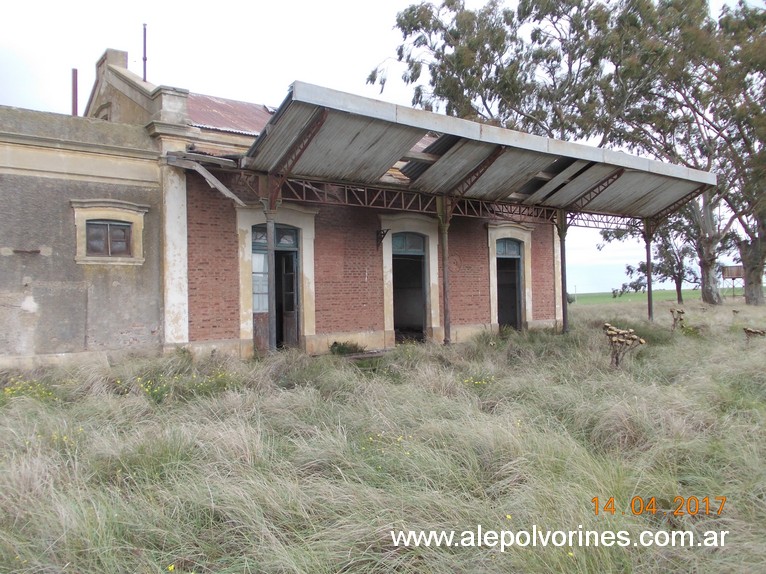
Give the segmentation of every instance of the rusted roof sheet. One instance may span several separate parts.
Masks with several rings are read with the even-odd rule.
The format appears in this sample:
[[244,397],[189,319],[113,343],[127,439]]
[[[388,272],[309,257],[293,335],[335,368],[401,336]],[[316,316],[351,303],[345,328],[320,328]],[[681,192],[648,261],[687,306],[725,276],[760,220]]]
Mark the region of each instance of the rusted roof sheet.
[[238,101],[193,93],[189,93],[187,107],[191,125],[202,128],[254,136],[259,134],[274,114],[275,110],[264,105]]
[[636,218],[651,218],[664,215],[717,181],[714,174],[614,151],[532,135],[370,99],[296,81],[285,100],[248,151],[245,165],[256,171],[275,173],[289,165],[289,177],[321,180],[345,184],[394,186],[430,194],[461,196],[500,203],[550,207],[575,212]]

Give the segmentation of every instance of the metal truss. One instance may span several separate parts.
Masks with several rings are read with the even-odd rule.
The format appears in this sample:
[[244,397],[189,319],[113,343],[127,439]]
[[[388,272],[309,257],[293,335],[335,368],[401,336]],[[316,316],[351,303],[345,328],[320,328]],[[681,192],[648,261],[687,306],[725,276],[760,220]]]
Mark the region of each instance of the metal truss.
[[[279,190],[274,199],[288,201],[361,207],[439,215],[438,200],[440,196],[409,190],[322,182],[287,177],[277,189],[256,190],[251,182],[246,186],[250,195],[258,195],[263,200]],[[559,209],[544,206],[499,202],[448,195],[453,215],[483,219],[522,222],[536,222],[557,223]],[[642,220],[612,215],[567,211],[567,225],[594,228],[642,228]],[[169,163],[189,169],[197,169],[185,156],[173,157],[168,154]],[[217,188],[228,197],[230,192],[237,203],[243,201],[216,180]],[[253,177],[249,171],[239,171],[240,183]],[[670,212],[682,205],[684,200],[680,200],[665,212]],[[250,205],[254,200],[250,198],[243,200]],[[699,194],[700,188],[686,198]],[[595,188],[588,193],[596,193]]]
[[[329,184],[304,180],[288,179],[282,187],[282,199],[286,201],[294,201],[376,208],[438,215],[438,196],[414,191],[350,185]],[[554,222],[557,211],[553,208],[500,203],[469,198],[452,198],[453,215],[489,219],[499,219],[521,221],[537,221]]]
[[[438,196],[406,190],[333,184],[294,179],[288,179],[282,187],[282,200],[384,209],[438,215]],[[494,202],[468,198],[452,198],[453,207],[453,215],[486,219],[496,219],[524,222],[556,222],[558,210],[550,207]],[[642,228],[642,220],[613,215],[578,212],[567,212],[568,226],[604,229],[609,228]]]
[[704,190],[710,186],[706,184],[701,185],[685,196],[681,198],[654,216],[653,220],[662,221],[696,197],[705,191]]
[[622,228],[626,229],[633,228],[642,229],[642,222],[638,219],[613,215],[575,212],[568,212],[567,217],[569,226],[602,229],[611,229]]
[[620,168],[604,178],[568,206],[568,208],[578,212],[597,197],[624,174],[625,170],[624,168]]
[[437,213],[437,197],[410,191],[379,188],[332,184],[293,179],[288,179],[282,187],[282,199],[286,201],[295,201],[386,209],[433,214]]

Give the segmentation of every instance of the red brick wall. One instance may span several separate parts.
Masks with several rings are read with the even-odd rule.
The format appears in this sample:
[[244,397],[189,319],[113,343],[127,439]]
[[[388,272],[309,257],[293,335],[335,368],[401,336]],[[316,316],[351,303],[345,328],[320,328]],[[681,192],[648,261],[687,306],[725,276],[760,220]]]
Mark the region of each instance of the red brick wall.
[[315,294],[316,330],[318,334],[334,332],[384,330],[383,301],[382,248],[377,246],[376,231],[379,227],[378,211],[360,208],[323,206],[315,218]]
[[540,224],[535,226],[532,235],[532,295],[533,301],[532,320],[550,320],[555,319],[555,286],[554,263],[554,233],[552,225]]
[[[384,329],[383,302],[382,249],[376,245],[376,231],[379,227],[378,211],[352,207],[322,206],[315,219],[315,294],[316,328],[318,334],[349,331],[378,331]],[[188,175],[188,183],[189,299],[190,341],[239,338],[239,287],[236,215],[232,202],[210,188],[197,175]],[[451,319],[453,325],[485,323],[494,319],[490,317],[487,231],[484,222],[478,219],[454,218],[449,231],[450,261]],[[555,319],[553,231],[549,225],[539,224],[532,233],[532,272],[533,306],[530,319],[538,320]],[[436,260],[441,281],[441,255]]]
[[198,176],[189,174],[187,178],[188,266],[189,286],[189,337],[191,341],[230,339],[239,338],[239,305],[238,242],[235,211],[232,201],[211,188]]
[[486,323],[490,322],[489,258],[488,249],[487,230],[483,221],[470,218],[453,218],[450,225],[448,241],[449,251],[451,325]]

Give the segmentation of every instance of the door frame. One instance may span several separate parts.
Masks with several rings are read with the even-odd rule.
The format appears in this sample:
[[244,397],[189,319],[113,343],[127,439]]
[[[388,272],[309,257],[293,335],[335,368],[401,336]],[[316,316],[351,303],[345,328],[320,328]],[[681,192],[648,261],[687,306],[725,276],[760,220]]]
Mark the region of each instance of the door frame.
[[440,321],[440,287],[438,269],[438,221],[434,218],[417,214],[379,214],[380,228],[387,231],[381,244],[382,251],[385,347],[395,347],[393,304],[393,273],[392,234],[400,232],[414,232],[426,237],[424,262],[425,284],[425,315],[424,334],[427,340],[443,340],[443,328]]
[[[277,304],[276,309],[277,347],[294,346],[299,346],[301,295],[299,278],[300,274],[300,254],[301,234],[299,228],[289,225],[280,223],[275,225],[276,243],[275,254],[276,294]],[[292,266],[291,275],[292,275],[293,309],[295,325],[294,330],[295,334],[294,341],[287,343],[285,335],[284,286],[282,279],[285,273],[282,268],[285,258],[284,253],[291,253]],[[294,243],[286,246],[280,243],[280,237],[289,237],[291,234],[294,238]],[[253,249],[252,253],[267,254],[266,246],[261,242],[258,249]],[[266,234],[266,224],[255,224],[251,229],[258,228],[264,238]]]
[[[394,319],[394,330],[396,334],[396,291],[394,267],[394,260],[399,257],[416,257],[419,259],[420,277],[420,297],[423,308],[420,319],[420,323],[421,329],[419,339],[425,340],[427,320],[425,310],[427,297],[426,248],[428,237],[420,233],[411,231],[398,231],[392,234],[392,288],[394,295],[393,307]],[[394,245],[394,237],[398,235],[412,235],[417,236],[423,240],[423,249],[417,252],[413,251],[408,253],[405,246],[405,251],[396,251]]]
[[[504,326],[509,326],[519,331],[522,325],[521,306],[523,278],[522,255],[523,244],[518,240],[511,238],[501,238],[496,240],[496,247],[499,242],[512,242],[519,246],[519,255],[499,255],[496,253],[495,261],[497,277],[497,283],[496,287],[497,293],[498,307],[497,322],[500,329]],[[501,323],[500,310],[502,306],[501,303],[508,295],[501,292],[500,277],[500,269],[501,261],[504,263],[511,262],[515,272],[515,288],[513,291],[513,300],[507,302],[512,303],[513,308],[513,323]]]
[[533,227],[529,225],[510,223],[493,224],[487,224],[490,298],[490,313],[491,327],[493,331],[499,331],[498,312],[497,269],[497,239],[513,239],[521,243],[521,269],[519,323],[522,330],[528,328],[531,317],[533,297],[531,284],[532,268],[532,233]]
[[[299,229],[299,246],[298,253],[299,263],[297,288],[301,296],[298,320],[298,346],[306,350],[306,341],[314,337],[316,333],[314,260],[315,220],[318,209],[294,205],[283,205],[276,211],[275,223],[291,226]],[[240,267],[239,279],[240,293],[240,338],[244,354],[251,354],[255,353],[252,296],[252,226],[266,224],[266,218],[262,208],[250,207],[237,207],[237,230]]]

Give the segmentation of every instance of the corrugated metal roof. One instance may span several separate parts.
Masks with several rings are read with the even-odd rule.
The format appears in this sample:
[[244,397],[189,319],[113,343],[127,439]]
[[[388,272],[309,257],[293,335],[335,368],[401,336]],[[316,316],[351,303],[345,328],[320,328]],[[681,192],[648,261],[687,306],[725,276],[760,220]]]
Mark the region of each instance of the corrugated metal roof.
[[[497,202],[552,207],[587,213],[643,218],[654,217],[717,182],[713,174],[610,150],[526,134],[370,99],[296,81],[285,100],[247,153],[250,168],[261,172],[274,172],[283,169],[285,159],[301,147],[288,176],[370,186],[398,183],[397,187],[432,194],[463,195],[467,197]],[[469,187],[460,184],[480,166],[482,170]],[[401,177],[391,178],[392,170],[399,170]],[[491,165],[481,165],[494,158]]]
[[191,125],[202,128],[254,136],[258,135],[270,120],[275,110],[264,105],[238,101],[198,94],[190,93],[187,102],[188,115]]

